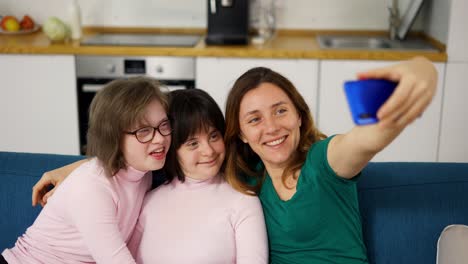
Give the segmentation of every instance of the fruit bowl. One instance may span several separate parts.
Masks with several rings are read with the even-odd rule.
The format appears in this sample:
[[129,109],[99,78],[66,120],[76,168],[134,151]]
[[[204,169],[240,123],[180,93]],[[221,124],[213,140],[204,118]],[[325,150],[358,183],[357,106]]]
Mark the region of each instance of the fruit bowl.
[[21,29],[17,31],[7,31],[3,29],[0,26],[0,34],[15,35],[28,34],[36,32],[40,29],[40,25],[37,25],[37,24],[31,29]]

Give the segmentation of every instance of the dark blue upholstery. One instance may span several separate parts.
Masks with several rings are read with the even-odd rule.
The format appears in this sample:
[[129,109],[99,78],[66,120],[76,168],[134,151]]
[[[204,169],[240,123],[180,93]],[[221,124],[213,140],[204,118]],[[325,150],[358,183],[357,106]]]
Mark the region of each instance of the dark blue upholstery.
[[[437,239],[444,227],[450,224],[468,224],[468,184],[468,163],[371,163],[363,172],[358,184],[364,235],[369,257],[371,263],[382,264],[402,264],[435,263]],[[31,208],[31,189],[44,172],[64,165],[83,158],[82,156],[73,156],[42,154],[0,152],[0,253],[4,248],[13,246],[18,236],[24,233],[25,229],[32,224],[41,208]]]
[[468,163],[370,163],[364,171],[358,185],[364,236],[367,247],[370,263],[386,264],[403,263],[413,264],[420,263],[435,263],[438,237],[445,226],[452,224],[468,224]]
[[81,156],[75,156],[44,154],[0,152],[0,254],[6,247],[12,247],[18,236],[22,235],[26,229],[31,225],[41,209],[40,205],[33,208],[31,202],[32,188],[45,171],[51,170],[84,158]]

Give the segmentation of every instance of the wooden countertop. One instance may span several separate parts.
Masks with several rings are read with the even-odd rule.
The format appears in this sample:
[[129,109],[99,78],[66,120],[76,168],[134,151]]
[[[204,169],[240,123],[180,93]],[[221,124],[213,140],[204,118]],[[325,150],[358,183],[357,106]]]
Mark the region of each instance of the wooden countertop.
[[320,33],[372,34],[381,35],[386,32],[317,31],[291,30],[279,31],[274,37],[262,45],[250,44],[246,46],[207,46],[204,42],[205,29],[164,29],[120,28],[103,28],[95,27],[84,29],[83,36],[85,38],[100,32],[119,33],[157,33],[198,34],[202,36],[196,47],[144,47],[122,46],[88,46],[80,45],[79,41],[70,41],[63,43],[53,43],[40,31],[31,34],[21,35],[0,35],[0,54],[61,54],[84,55],[113,55],[136,56],[157,56],[234,57],[294,59],[345,59],[368,60],[402,60],[417,56],[424,56],[435,62],[444,62],[448,60],[444,45],[432,39],[429,39],[441,52],[417,51],[349,50],[321,50],[315,36]]

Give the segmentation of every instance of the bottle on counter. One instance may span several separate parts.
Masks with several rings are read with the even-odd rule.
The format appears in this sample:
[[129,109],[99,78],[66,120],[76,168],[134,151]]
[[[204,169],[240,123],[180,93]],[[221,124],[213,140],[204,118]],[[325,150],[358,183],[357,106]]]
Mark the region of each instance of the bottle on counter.
[[274,35],[276,27],[276,0],[256,0],[252,3],[253,9],[253,15],[254,25],[257,29],[258,34],[251,39],[254,44],[263,44],[270,39]]
[[69,19],[69,23],[71,34],[71,38],[75,40],[79,39],[82,37],[81,18],[81,11],[77,0],[68,0],[70,1],[68,11]]

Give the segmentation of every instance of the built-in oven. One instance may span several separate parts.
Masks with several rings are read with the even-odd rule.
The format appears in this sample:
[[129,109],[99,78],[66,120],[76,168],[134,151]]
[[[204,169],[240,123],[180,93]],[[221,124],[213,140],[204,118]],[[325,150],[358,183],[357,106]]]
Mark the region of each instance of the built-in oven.
[[86,134],[88,126],[88,111],[90,104],[96,93],[107,83],[116,79],[142,75],[152,77],[161,82],[169,90],[194,88],[195,82],[195,59],[192,57],[164,57],[160,56],[156,57],[120,56],[76,56],[77,88],[79,123],[80,147],[81,154],[85,154],[86,150]]

